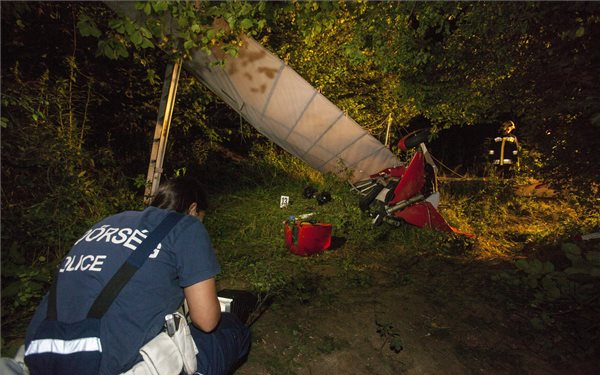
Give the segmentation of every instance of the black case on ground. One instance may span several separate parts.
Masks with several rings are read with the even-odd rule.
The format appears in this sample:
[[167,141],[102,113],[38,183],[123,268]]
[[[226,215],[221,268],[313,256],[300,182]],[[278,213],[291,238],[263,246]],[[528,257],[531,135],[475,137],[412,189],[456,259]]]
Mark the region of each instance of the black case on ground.
[[257,306],[258,298],[254,293],[247,291],[241,290],[225,289],[218,292],[217,296],[232,299],[230,308],[230,312],[237,316],[243,323],[247,323],[247,321],[250,315],[255,309]]

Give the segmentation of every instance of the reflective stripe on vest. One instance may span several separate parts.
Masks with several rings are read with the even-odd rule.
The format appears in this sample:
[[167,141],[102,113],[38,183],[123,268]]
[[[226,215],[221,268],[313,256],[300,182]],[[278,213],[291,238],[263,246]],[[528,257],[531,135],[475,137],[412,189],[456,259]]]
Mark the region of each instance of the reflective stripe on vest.
[[[516,138],[512,136],[505,136],[503,137],[497,137],[493,140],[498,143],[500,143],[501,141],[499,160],[495,160],[493,164],[501,165],[508,164],[512,164],[512,160],[508,159],[505,159],[505,143],[507,142],[512,143],[516,143]],[[514,156],[515,155],[518,154],[516,150],[512,152]],[[493,149],[491,152],[490,150],[490,155],[494,154]]]
[[95,351],[102,352],[102,348],[100,338],[96,337],[90,337],[86,338],[81,338],[72,340],[46,339],[33,340],[27,348],[25,355],[46,353],[69,354],[80,352],[88,352]]

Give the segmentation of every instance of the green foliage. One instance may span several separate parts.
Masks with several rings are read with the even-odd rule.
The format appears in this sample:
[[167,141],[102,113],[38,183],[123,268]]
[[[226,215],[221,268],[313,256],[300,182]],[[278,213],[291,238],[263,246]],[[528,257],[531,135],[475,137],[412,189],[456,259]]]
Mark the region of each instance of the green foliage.
[[342,268],[344,276],[351,286],[358,288],[365,288],[373,285],[373,279],[369,271],[365,262],[361,260],[357,257],[348,256],[343,259],[342,264]]
[[[81,93],[75,82],[61,79],[55,80],[46,72],[34,83],[21,81],[19,69],[17,65],[13,70],[16,85],[6,84],[2,103],[3,111],[9,119],[2,141],[4,153],[3,185],[7,187],[3,192],[6,212],[12,212],[14,208],[30,219],[20,224],[23,228],[29,227],[25,233],[38,241],[42,249],[47,241],[37,235],[45,227],[36,220],[44,221],[52,216],[59,232],[56,239],[60,244],[65,239],[72,239],[74,234],[71,230],[72,217],[65,213],[74,214],[73,209],[85,214],[75,216],[84,217],[91,211],[95,212],[102,207],[96,206],[95,198],[99,189],[88,175],[93,172],[94,160],[82,151],[82,143],[84,139],[86,118],[77,116],[75,106],[85,106],[89,104],[84,85]],[[30,253],[35,258],[41,255],[47,256],[55,254],[46,250],[41,253]],[[9,220],[18,219],[9,215]]]
[[582,251],[576,244],[570,243],[563,243],[561,248],[572,265],[564,270],[571,278],[577,278],[583,281],[590,281],[590,278],[600,278],[600,252],[596,250],[591,249],[585,252]]
[[[597,159],[589,154],[598,147],[597,127],[593,125],[599,96],[596,87],[586,84],[597,69],[597,51],[591,47],[600,30],[596,4],[570,3],[459,3],[448,2],[434,3],[378,2],[318,4],[308,2],[268,6],[266,19],[272,32],[261,39],[304,77],[373,134],[383,140],[386,116],[392,113],[396,132],[418,114],[425,115],[436,128],[499,122],[509,116],[517,121],[522,142],[534,158],[526,167],[552,174],[553,179],[565,184],[584,185],[585,171],[598,169]],[[572,63],[570,56],[577,56]]]
[[[136,206],[137,200],[127,185],[110,150],[99,148],[92,150],[86,148],[87,137],[90,132],[90,108],[103,101],[93,95],[95,82],[80,72],[77,59],[70,56],[64,60],[64,70],[60,75],[44,69],[39,75],[25,75],[18,62],[11,66],[3,66],[2,112],[5,119],[2,137],[2,211],[2,324],[18,329],[22,328],[23,320],[29,317],[48,288],[57,264],[77,238],[96,220],[116,211]],[[3,337],[11,340],[12,332]]]
[[[402,127],[418,113],[427,117],[436,128],[487,123],[498,123],[508,116],[517,120],[524,144],[530,149],[543,151],[544,156],[536,159],[547,173],[553,170],[553,178],[564,181],[581,178],[585,170],[598,170],[598,163],[588,154],[598,147],[596,122],[599,96],[597,87],[587,84],[596,71],[598,51],[592,47],[600,29],[596,3],[510,3],[503,2],[481,3],[442,2],[438,3],[366,2],[362,3],[337,3],[329,8],[309,3],[299,4],[292,8],[279,7],[272,30],[288,37],[270,36],[262,41],[272,44],[275,52],[366,128],[382,139],[385,115],[392,113],[396,126]],[[349,99],[344,93],[349,88],[353,94]]]
[[381,350],[387,344],[389,344],[389,349],[396,353],[401,352],[404,348],[402,340],[399,333],[394,327],[392,323],[386,322],[380,322],[376,321],[377,328],[377,332],[384,341],[381,347]]
[[563,332],[571,332],[576,344],[573,351],[584,350],[585,356],[592,355],[599,349],[595,344],[600,336],[600,331],[593,321],[593,317],[600,306],[598,286],[600,282],[600,249],[591,245],[569,243],[565,241],[561,246],[561,252],[555,261],[543,260],[536,258],[520,259],[515,262],[516,271],[501,273],[494,278],[508,285],[517,290],[527,292],[527,300],[530,307],[535,309],[530,319],[531,326],[540,331],[555,330],[559,336]]
[[[79,24],[82,35],[96,36],[103,29],[99,45],[102,54],[115,58],[156,45],[171,57],[188,57],[196,47],[210,53],[235,56],[240,45],[239,32],[257,37],[323,93],[378,138],[384,140],[386,115],[393,114],[395,132],[419,113],[431,120],[435,128],[497,122],[508,116],[518,120],[523,141],[533,150],[542,150],[546,157],[536,158],[538,167],[560,180],[581,179],[584,171],[598,168],[591,150],[596,149],[597,88],[586,84],[593,76],[596,51],[592,47],[600,27],[595,4],[567,3],[412,3],[268,2],[138,2],[135,7],[144,14],[145,18],[106,17],[106,13],[81,13]],[[162,19],[168,15],[176,20],[177,30],[166,30]],[[575,155],[566,166],[564,155]]]
[[[381,272],[389,272],[397,284],[408,285],[414,280],[398,266],[406,257],[505,257],[558,246],[570,235],[598,229],[597,187],[589,171],[597,170],[597,87],[589,84],[597,70],[598,17],[594,3],[214,2],[156,2],[136,3],[137,9],[147,17],[144,22],[117,16],[102,3],[34,3],[2,2],[3,63],[2,68],[2,303],[3,345],[22,338],[24,325],[46,289],[58,262],[73,242],[93,221],[119,210],[140,208],[146,167],[166,63],[178,57],[188,58],[195,48],[236,56],[240,31],[256,37],[376,137],[383,140],[388,113],[392,115],[396,129],[418,114],[425,114],[438,127],[497,121],[505,111],[521,118],[526,145],[524,177],[544,168],[564,167],[564,200],[548,201],[516,197],[510,185],[496,178],[483,182],[442,184],[442,214],[452,225],[477,235],[476,239],[409,227],[373,226],[358,207],[358,198],[344,181],[330,175],[321,175],[268,141],[184,71],[180,79],[164,176],[186,173],[205,176],[213,201],[206,222],[223,269],[219,285],[246,287],[298,303],[312,303],[329,280],[312,276],[313,267],[331,266],[336,277],[354,288],[376,286]],[[540,327],[575,333],[583,346],[598,338],[593,312],[597,310],[598,250],[579,244],[563,246],[560,260],[528,258],[516,262],[517,270],[508,277],[536,314],[530,323]],[[333,224],[334,236],[347,240],[341,247],[306,259],[291,255],[283,245],[283,222],[288,216],[314,212],[317,220]],[[379,336],[397,353],[403,344],[392,324],[377,322]],[[331,193],[333,201],[322,206],[301,195],[307,184]],[[318,346],[319,352],[330,353],[341,343],[327,337]],[[178,29],[171,33],[160,20],[167,15],[176,18]],[[289,195],[293,204],[286,209],[279,208],[279,196]],[[295,339],[307,346],[298,333]]]
[[377,69],[361,41],[354,40],[357,36],[353,29],[363,13],[364,4],[336,2],[331,3],[323,2],[300,2],[289,9],[276,3],[277,22],[271,24],[272,32],[259,40],[268,46],[279,56],[324,95],[380,140],[384,142],[387,116],[391,113],[394,120],[394,127],[407,122],[415,114],[410,103],[398,102],[395,92],[398,82],[384,72]]
[[5,317],[7,321],[14,321],[16,317],[14,315],[17,310],[22,314],[29,315],[33,313],[35,307],[47,290],[49,282],[55,274],[52,271],[54,267],[48,267],[46,258],[42,256],[32,262],[33,264],[26,263],[20,251],[13,242],[12,247],[8,252],[8,255],[2,263],[7,262],[6,267],[3,263],[3,268],[2,275],[3,279],[9,281],[8,285],[2,290],[3,299],[12,301],[11,305],[5,306],[7,313]]
[[[185,1],[154,1],[152,2],[138,2],[131,6],[115,4],[107,4],[122,13],[101,19],[96,12],[83,11],[79,16],[78,27],[81,35],[98,37],[98,54],[113,59],[128,57],[131,50],[136,51],[158,47],[172,58],[180,58],[189,59],[193,50],[198,49],[210,54],[217,50],[212,49],[218,45],[219,51],[231,56],[237,56],[241,34],[254,35],[261,31],[266,21],[260,17],[265,6],[263,2],[256,3],[237,1],[220,2],[200,1],[193,2]],[[166,19],[173,19],[174,28],[169,27]],[[144,17],[139,17],[135,12],[140,12]]]

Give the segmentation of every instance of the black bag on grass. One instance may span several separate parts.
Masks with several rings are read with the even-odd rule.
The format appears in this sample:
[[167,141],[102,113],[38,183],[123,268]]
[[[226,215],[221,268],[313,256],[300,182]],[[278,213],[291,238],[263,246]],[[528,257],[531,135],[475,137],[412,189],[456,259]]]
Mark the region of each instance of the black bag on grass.
[[223,297],[232,300],[229,308],[229,312],[237,316],[244,324],[248,323],[248,319],[252,313],[257,307],[258,297],[253,293],[248,291],[228,289],[225,289],[218,292],[218,297]]

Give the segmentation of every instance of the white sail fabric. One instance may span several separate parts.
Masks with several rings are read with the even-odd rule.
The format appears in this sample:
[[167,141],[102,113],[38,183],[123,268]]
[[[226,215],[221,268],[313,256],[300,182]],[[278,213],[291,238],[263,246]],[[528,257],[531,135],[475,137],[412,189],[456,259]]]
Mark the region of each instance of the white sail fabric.
[[[351,182],[363,180],[385,168],[399,165],[400,161],[391,151],[332,103],[280,59],[268,51],[251,37],[243,36],[244,42],[238,57],[224,56],[225,64],[215,64],[217,57],[205,53],[198,49],[192,53],[192,61],[185,61],[184,68],[200,80],[215,94],[228,104],[261,133],[287,151],[321,172],[330,172],[343,177],[349,177]],[[128,3],[118,2],[106,2],[111,7],[123,12]],[[132,5],[125,13],[131,15]]]

